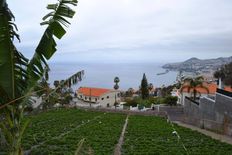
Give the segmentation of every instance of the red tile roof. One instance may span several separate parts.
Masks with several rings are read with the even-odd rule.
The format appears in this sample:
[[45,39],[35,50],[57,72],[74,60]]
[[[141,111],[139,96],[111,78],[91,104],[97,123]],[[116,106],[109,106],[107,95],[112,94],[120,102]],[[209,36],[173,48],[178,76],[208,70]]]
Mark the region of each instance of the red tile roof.
[[85,96],[90,96],[99,97],[106,93],[112,91],[110,89],[98,88],[85,87],[81,87],[76,91],[79,93],[83,94]]
[[[218,86],[217,84],[213,83],[207,84],[209,83],[205,83],[204,86],[208,88],[209,94],[215,94],[217,90]],[[202,94],[208,94],[206,89],[202,88],[198,87],[200,88],[196,88],[198,89],[196,90]],[[232,92],[232,91],[231,87],[225,86],[224,90],[231,92]],[[186,88],[182,90],[184,91],[183,92],[187,93],[188,91],[188,89]],[[192,92],[192,90],[189,91]]]

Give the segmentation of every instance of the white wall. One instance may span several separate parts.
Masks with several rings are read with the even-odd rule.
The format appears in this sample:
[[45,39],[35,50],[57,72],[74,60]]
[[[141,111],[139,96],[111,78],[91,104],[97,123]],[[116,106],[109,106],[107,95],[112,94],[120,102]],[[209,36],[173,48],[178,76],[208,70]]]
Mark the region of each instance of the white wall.
[[[178,99],[180,102],[180,104],[184,105],[185,99],[185,97],[191,97],[191,93],[187,93],[183,92],[185,93],[181,93],[180,97]],[[210,94],[201,94],[201,97],[206,97]]]
[[[78,98],[81,99],[86,102],[90,102],[99,104],[103,107],[107,107],[109,104],[110,108],[112,106],[114,106],[115,100],[115,94],[116,96],[116,100],[119,104],[121,100],[120,93],[120,91],[115,91],[113,90],[109,92],[102,95],[103,96],[98,97],[88,96],[84,96],[83,94],[79,93],[77,95]],[[90,99],[91,97],[91,101]],[[82,96],[82,99],[81,97]]]
[[[101,106],[103,107],[107,107],[107,105],[111,106],[109,107],[114,106],[115,101],[115,97],[116,95],[116,100],[119,104],[121,100],[120,99],[120,91],[112,91],[110,92],[105,94],[100,97],[99,96],[99,101],[98,101]],[[119,93],[119,97],[118,95]]]

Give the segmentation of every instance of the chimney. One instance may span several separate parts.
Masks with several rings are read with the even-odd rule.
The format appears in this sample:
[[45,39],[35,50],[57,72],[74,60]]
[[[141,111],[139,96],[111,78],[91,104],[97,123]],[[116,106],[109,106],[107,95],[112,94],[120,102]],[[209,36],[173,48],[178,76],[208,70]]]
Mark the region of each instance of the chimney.
[[221,78],[219,78],[218,87],[220,89],[224,90],[224,85]]

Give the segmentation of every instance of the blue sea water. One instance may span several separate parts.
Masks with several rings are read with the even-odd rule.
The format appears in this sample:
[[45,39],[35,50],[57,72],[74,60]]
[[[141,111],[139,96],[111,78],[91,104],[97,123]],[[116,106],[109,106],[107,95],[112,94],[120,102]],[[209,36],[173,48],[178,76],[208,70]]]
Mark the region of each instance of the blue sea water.
[[131,87],[138,90],[143,74],[145,72],[148,82],[153,84],[155,87],[159,87],[163,85],[168,85],[173,84],[176,79],[177,73],[172,71],[166,74],[157,76],[157,72],[158,74],[166,71],[160,67],[164,64],[150,63],[122,63],[118,64],[112,63],[59,63],[55,63],[49,63],[51,71],[49,72],[50,78],[49,82],[50,82],[52,86],[54,80],[59,80],[66,79],[73,74],[81,70],[85,70],[85,74],[83,80],[74,87],[77,88],[83,86],[92,87],[109,88],[113,88],[114,84],[114,77],[118,76],[120,79],[119,85],[121,90],[126,90]]

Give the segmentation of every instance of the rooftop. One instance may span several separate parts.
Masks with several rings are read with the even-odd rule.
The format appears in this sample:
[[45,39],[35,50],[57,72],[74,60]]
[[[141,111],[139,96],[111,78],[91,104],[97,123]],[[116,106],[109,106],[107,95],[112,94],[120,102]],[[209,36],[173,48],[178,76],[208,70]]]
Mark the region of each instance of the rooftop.
[[[207,84],[209,83],[205,83],[204,85],[207,89],[208,87],[209,94],[215,94],[217,90],[218,86],[217,84],[213,83]],[[198,86],[197,90],[199,93],[204,94],[208,94],[206,89],[199,87]],[[232,88],[228,86],[226,86],[225,85],[224,90],[231,92],[232,92]],[[183,92],[187,93],[188,91],[188,89],[186,88],[182,90],[184,91]],[[192,90],[189,91],[192,92]]]
[[113,91],[111,89],[99,88],[85,87],[80,87],[77,91],[77,93],[80,93],[84,95],[85,96],[90,96],[99,97],[105,94],[106,93],[111,92],[109,91]]

